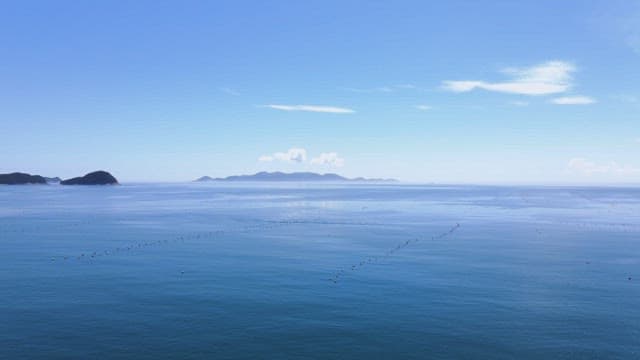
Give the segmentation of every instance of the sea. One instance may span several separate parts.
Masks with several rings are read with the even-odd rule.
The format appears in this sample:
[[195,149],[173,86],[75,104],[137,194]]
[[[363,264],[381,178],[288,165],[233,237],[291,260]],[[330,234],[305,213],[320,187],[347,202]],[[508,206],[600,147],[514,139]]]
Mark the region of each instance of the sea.
[[0,186],[0,359],[640,359],[640,187],[499,186],[325,183],[222,183],[126,184],[115,186],[71,186],[49,185]]

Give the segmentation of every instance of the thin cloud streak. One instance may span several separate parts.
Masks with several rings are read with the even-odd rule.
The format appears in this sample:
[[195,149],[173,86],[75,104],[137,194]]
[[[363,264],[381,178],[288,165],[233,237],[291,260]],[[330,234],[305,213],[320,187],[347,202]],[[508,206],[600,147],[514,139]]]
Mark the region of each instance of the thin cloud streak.
[[568,170],[588,176],[596,174],[612,174],[626,176],[640,173],[640,168],[638,168],[628,164],[621,165],[616,162],[612,162],[608,164],[599,164],[584,158],[572,158],[567,165]]
[[571,96],[567,97],[563,97],[557,98],[551,100],[551,103],[558,105],[587,105],[592,104],[596,102],[596,100],[590,97],[584,96]]
[[351,87],[343,88],[343,90],[358,93],[388,93],[395,92],[401,90],[412,90],[419,89],[415,85],[411,84],[395,84],[397,85],[384,86],[368,88],[355,88]]
[[222,87],[224,88],[220,88],[219,90],[229,95],[238,96],[240,95],[240,92],[236,90],[230,88]]
[[339,107],[329,106],[307,105],[290,105],[274,104],[264,105],[267,107],[273,109],[285,111],[302,111],[306,112],[327,113],[343,114],[352,113],[356,112],[352,109]]

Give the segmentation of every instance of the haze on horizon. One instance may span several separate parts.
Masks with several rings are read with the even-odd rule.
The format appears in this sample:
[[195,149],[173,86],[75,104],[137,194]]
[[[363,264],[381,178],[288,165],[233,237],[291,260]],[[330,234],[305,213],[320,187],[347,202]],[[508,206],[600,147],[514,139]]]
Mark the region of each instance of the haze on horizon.
[[308,2],[285,1],[169,2],[142,1],[130,2],[27,1],[4,3],[0,15],[0,173],[18,171],[68,178],[99,169],[108,170],[123,181],[189,181],[205,175],[218,177],[267,171],[335,173],[348,177],[391,178],[416,182],[475,183],[543,183],[606,184],[640,183],[640,3],[627,1],[494,1],[400,2],[338,1]]

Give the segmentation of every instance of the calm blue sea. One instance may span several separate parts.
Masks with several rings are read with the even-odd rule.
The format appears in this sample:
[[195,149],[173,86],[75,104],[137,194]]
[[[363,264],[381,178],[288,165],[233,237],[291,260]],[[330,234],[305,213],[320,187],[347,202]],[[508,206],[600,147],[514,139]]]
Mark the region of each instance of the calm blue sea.
[[108,187],[0,186],[0,359],[110,359],[115,358],[250,359],[640,359],[640,188],[607,188],[304,184],[134,184]]

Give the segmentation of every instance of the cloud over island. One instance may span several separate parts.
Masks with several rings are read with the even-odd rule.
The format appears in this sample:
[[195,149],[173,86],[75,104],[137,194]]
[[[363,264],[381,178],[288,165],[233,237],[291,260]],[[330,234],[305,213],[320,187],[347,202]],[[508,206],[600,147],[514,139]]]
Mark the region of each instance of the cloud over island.
[[307,151],[303,148],[292,148],[285,152],[277,152],[270,155],[262,155],[257,159],[261,162],[284,161],[287,162],[296,162],[298,163],[305,162],[307,158]]
[[[263,155],[258,158],[258,161],[263,162],[273,162],[277,161],[293,163],[307,163],[307,151],[303,148],[291,148],[285,152],[278,152],[267,155]],[[345,159],[340,157],[337,152],[326,152],[320,154],[316,157],[313,158],[308,162],[312,165],[320,165],[334,167],[344,167]]]
[[311,164],[326,165],[336,167],[342,167],[345,161],[344,158],[340,158],[336,152],[330,152],[328,153],[322,153],[317,157],[316,157],[311,160]]

